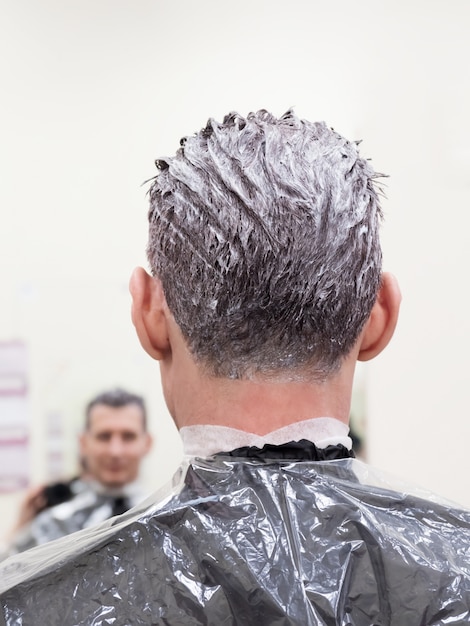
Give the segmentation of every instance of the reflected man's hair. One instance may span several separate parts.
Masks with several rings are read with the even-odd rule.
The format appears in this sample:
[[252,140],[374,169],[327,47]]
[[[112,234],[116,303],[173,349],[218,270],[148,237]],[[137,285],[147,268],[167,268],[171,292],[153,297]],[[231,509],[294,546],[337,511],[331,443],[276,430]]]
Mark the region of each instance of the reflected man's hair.
[[147,415],[145,402],[142,396],[130,392],[118,387],[113,389],[104,391],[93,398],[87,404],[85,412],[85,429],[90,428],[90,415],[93,408],[98,405],[103,405],[115,408],[120,408],[128,405],[133,404],[140,408],[142,413],[143,426],[143,430],[147,431]]
[[244,118],[232,112],[220,124],[211,118],[203,131],[181,140],[181,147],[174,157],[157,159],[158,174],[150,189],[148,260],[153,274],[161,280],[169,307],[195,359],[214,376],[236,378],[283,375],[321,380],[338,369],[343,357],[351,351],[373,307],[380,283],[382,257],[378,233],[381,217],[375,173],[368,161],[358,155],[357,142],[349,142],[324,124],[300,120],[291,110],[278,119],[263,109]]

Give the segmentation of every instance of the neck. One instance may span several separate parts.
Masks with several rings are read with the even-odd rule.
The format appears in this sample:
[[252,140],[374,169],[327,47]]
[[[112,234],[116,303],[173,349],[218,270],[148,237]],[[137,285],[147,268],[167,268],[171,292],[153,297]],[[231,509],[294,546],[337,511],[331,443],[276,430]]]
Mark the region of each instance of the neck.
[[294,423],[317,417],[331,417],[348,422],[349,404],[343,400],[344,395],[339,393],[331,393],[329,384],[315,385],[304,382],[288,382],[232,381],[222,380],[211,382],[204,395],[204,400],[201,404],[189,406],[179,413],[183,422],[179,426],[197,425],[206,424],[228,426],[261,435]]
[[188,426],[205,425],[225,426],[260,435],[312,418],[332,417],[346,424],[349,419],[351,392],[356,358],[353,354],[344,361],[339,372],[320,383],[309,380],[262,379],[236,380],[208,376],[194,361],[184,345],[178,350],[173,352],[171,358],[160,363],[163,387],[168,407],[178,429]]

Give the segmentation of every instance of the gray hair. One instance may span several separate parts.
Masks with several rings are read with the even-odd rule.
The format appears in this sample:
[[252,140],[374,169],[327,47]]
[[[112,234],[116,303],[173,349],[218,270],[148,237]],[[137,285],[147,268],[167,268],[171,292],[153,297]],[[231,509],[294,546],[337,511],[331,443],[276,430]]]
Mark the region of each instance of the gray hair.
[[142,396],[130,392],[118,387],[113,389],[102,392],[90,400],[87,404],[85,411],[85,429],[90,428],[91,418],[91,412],[94,407],[98,405],[105,405],[114,408],[120,408],[130,404],[134,404],[140,408],[142,415],[143,430],[147,431],[147,414],[145,402]]
[[299,119],[291,110],[278,119],[263,109],[244,118],[235,112],[227,115],[221,124],[210,118],[205,128],[193,136],[183,138],[176,156],[155,161],[160,172],[150,187],[149,238],[147,252],[152,274],[160,278],[169,307],[195,359],[214,376],[236,378],[283,375],[322,380],[337,370],[342,360],[352,349],[371,311],[380,285],[382,257],[378,234],[381,216],[375,173],[368,161],[358,156],[357,142],[349,142],[324,124]]

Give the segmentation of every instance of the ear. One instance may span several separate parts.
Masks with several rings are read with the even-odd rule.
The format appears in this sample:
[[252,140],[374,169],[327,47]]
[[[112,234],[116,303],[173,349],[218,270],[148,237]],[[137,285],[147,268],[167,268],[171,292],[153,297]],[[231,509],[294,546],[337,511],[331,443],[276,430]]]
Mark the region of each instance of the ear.
[[171,350],[168,334],[168,324],[167,319],[168,311],[162,286],[159,280],[150,276],[144,269],[139,267],[135,269],[131,277],[129,286],[132,298],[132,320],[142,347],[151,357],[157,360],[162,360]]
[[153,445],[153,437],[147,432],[146,434],[144,446],[144,455],[148,454],[151,449],[152,449]]
[[397,280],[392,274],[384,273],[382,277],[381,285],[378,293],[377,298],[365,327],[361,335],[359,346],[358,361],[366,361],[371,359],[378,355],[388,344],[394,333],[398,319],[399,310],[401,301],[401,295]]

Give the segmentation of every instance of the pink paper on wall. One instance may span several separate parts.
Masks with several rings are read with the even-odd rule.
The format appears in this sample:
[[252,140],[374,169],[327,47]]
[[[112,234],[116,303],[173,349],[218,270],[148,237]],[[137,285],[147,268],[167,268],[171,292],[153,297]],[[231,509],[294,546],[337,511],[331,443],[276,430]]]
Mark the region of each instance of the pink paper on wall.
[[28,373],[28,355],[26,345],[20,341],[10,341],[8,342],[0,342],[0,493],[9,492],[24,488],[29,482],[29,406]]

